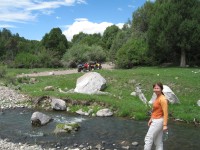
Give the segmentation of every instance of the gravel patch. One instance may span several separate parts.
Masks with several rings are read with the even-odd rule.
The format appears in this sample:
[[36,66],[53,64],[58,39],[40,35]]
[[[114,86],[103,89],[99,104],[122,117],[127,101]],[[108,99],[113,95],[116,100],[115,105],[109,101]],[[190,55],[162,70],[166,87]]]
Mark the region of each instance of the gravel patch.
[[[10,88],[4,86],[0,86],[0,103],[1,109],[6,109],[18,107],[27,107],[29,108],[28,104],[25,104],[25,102],[27,102],[31,99],[28,96],[21,94],[17,91]],[[24,102],[24,104],[21,103]]]

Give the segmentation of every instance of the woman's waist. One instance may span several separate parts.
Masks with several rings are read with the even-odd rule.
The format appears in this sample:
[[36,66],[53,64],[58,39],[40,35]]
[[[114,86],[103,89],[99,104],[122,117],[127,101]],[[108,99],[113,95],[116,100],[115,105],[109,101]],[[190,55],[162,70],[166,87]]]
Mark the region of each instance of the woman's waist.
[[163,117],[163,114],[152,114],[151,117],[153,119],[163,119],[164,115]]

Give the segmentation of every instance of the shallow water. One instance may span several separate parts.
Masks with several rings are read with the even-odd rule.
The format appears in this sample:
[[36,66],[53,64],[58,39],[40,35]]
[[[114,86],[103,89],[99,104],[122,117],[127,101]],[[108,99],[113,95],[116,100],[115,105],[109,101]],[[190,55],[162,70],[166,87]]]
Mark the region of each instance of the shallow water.
[[[88,145],[96,146],[98,144],[104,145],[104,148],[117,149],[122,149],[122,142],[125,141],[130,147],[130,149],[139,150],[143,149],[145,135],[148,129],[146,121],[135,121],[121,118],[111,117],[106,118],[94,117],[84,117],[76,115],[70,115],[65,112],[53,111],[44,111],[42,112],[52,117],[54,120],[48,124],[44,126],[40,127],[32,127],[30,120],[31,116],[34,110],[22,109],[15,109],[13,110],[5,110],[3,114],[0,115],[0,137],[9,139],[13,142],[17,142],[34,144],[38,144],[44,147],[59,147],[62,149],[65,147],[71,147],[75,144],[81,145],[81,144],[85,146]],[[170,122],[169,129],[169,138],[164,144],[165,150],[175,150],[179,149],[184,150],[200,150],[199,138],[200,140],[200,128],[195,127],[191,125]],[[63,134],[55,135],[53,132],[57,123],[64,123],[66,122],[79,122],[81,128],[76,132],[69,134]],[[140,144],[137,146],[130,145],[131,143],[136,141]]]

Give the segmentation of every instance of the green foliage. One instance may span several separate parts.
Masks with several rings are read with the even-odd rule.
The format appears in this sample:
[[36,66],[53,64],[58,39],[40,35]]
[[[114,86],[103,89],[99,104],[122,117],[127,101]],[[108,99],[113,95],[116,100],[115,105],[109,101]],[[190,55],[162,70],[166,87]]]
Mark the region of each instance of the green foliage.
[[78,67],[76,66],[80,63],[84,63],[90,61],[101,61],[99,62],[105,61],[106,57],[105,53],[101,47],[99,46],[94,45],[90,46],[83,44],[76,44],[67,51],[63,57],[62,61],[64,66],[71,67]]
[[22,77],[17,78],[17,82],[21,84],[25,83],[28,84],[30,80],[30,77],[26,76]]
[[90,47],[87,45],[83,45],[77,44],[73,46],[69,49],[68,50],[64,55],[62,59],[63,65],[69,67],[76,67],[78,63],[85,62],[87,61],[87,57],[86,52],[90,50]]
[[[199,54],[199,49],[200,43],[198,39],[200,39],[200,32],[199,28],[200,20],[200,15],[195,15],[199,12],[200,2],[197,0],[191,0],[173,1],[168,0],[164,1],[156,1],[154,7],[154,14],[151,18],[148,31],[148,36],[149,54],[155,61],[156,59],[158,63],[169,62],[177,63],[177,57],[180,63],[183,68],[186,64],[186,63],[190,64],[191,56],[190,54],[197,55]],[[172,57],[167,57],[170,55]]]
[[55,53],[58,58],[61,58],[66,51],[68,47],[68,42],[65,36],[64,34],[63,36],[61,29],[59,28],[54,28],[49,32],[51,33],[45,34],[45,35],[42,40],[42,45],[46,47],[45,48],[49,51],[51,51]]
[[112,45],[110,49],[109,56],[111,61],[115,62],[116,60],[116,55],[118,51],[127,41],[131,36],[131,31],[130,24],[125,24],[123,29],[121,31],[120,29],[113,41]]
[[104,51],[101,46],[93,45],[92,45],[89,50],[85,55],[87,56],[88,61],[92,61],[103,62],[106,60],[106,55]]
[[134,12],[133,13],[132,19],[133,17],[132,24],[132,28],[133,32],[147,32],[148,28],[149,28],[149,24],[151,17],[152,16],[154,12],[153,11],[153,6],[154,4],[148,1],[142,6],[142,7],[138,9]]
[[105,49],[107,51],[111,48],[113,41],[115,38],[119,30],[119,29],[116,25],[112,25],[112,26],[107,27],[103,34],[102,40],[103,44],[102,42],[103,46],[102,44],[103,49]]
[[15,61],[15,63],[16,67],[25,68],[30,68],[37,67],[37,64],[39,64],[39,60],[37,56],[33,54],[25,52],[21,52],[23,53],[20,53],[16,56]]
[[81,32],[78,34],[73,36],[72,43],[75,44],[85,44],[90,46],[95,45],[100,45],[101,43],[101,35],[99,34],[94,33],[96,34],[88,34]]
[[125,44],[120,48],[117,54],[117,66],[120,68],[131,68],[138,65],[144,65],[147,61],[146,50],[147,52],[147,45],[143,38],[139,38],[137,39],[131,39]]
[[0,64],[0,78],[4,78],[6,76],[7,72],[7,66],[6,66],[2,64]]
[[[54,28],[48,33],[46,33],[41,41],[27,40],[17,34],[12,34],[9,30],[5,29],[0,30],[0,61],[7,65],[9,67],[24,67],[28,68],[37,67],[60,67],[65,66],[72,67],[76,67],[77,63],[81,63],[92,60],[95,61],[111,61],[123,68],[130,68],[136,65],[141,65],[145,64],[152,65],[159,65],[165,63],[170,63],[174,65],[180,64],[183,68],[187,64],[191,66],[196,66],[200,65],[200,14],[200,0],[157,0],[153,2],[148,1],[141,7],[132,13],[132,19],[125,23],[123,28],[121,30],[115,25],[107,27],[102,36],[99,34],[88,34],[81,32],[73,37],[72,42],[68,42],[65,36],[62,32],[60,28]],[[140,58],[144,54],[144,59]],[[120,58],[120,53],[123,56]],[[143,43],[144,45],[138,44]]]

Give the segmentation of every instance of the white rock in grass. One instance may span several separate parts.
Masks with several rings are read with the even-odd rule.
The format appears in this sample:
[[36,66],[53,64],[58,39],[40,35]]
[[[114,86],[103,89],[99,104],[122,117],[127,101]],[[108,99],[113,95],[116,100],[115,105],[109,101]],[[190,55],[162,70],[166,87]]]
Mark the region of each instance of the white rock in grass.
[[200,100],[198,100],[197,103],[198,106],[200,106]]
[[91,73],[87,73],[82,76],[81,77],[77,79],[76,88],[73,90],[78,93],[91,94],[95,94],[99,92],[105,88],[106,86],[106,81],[99,73],[95,72],[89,72]]
[[136,92],[132,92],[131,95],[133,96],[137,96],[137,93]]
[[[168,101],[173,104],[180,103],[179,99],[178,98],[170,88],[171,87],[166,86],[168,85],[163,85],[163,92]],[[149,104],[153,104],[153,102],[154,102],[156,98],[156,94],[154,92],[151,99],[149,102]]]
[[106,116],[104,117],[111,116],[113,115],[113,113],[110,109],[106,108],[104,109],[102,109],[97,112],[96,115],[101,117]]

